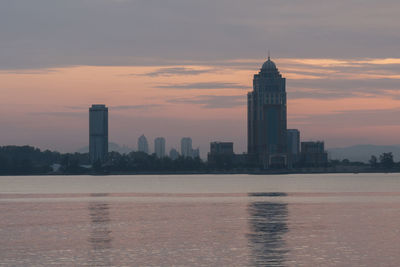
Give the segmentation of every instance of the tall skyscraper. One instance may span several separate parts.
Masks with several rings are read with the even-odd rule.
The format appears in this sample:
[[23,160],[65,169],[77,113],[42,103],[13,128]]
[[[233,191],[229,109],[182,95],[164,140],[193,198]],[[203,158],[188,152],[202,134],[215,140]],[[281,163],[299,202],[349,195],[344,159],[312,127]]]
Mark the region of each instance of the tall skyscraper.
[[90,161],[93,163],[97,161],[103,161],[106,159],[108,152],[108,108],[104,105],[93,105],[89,109],[89,153]]
[[149,149],[147,139],[144,135],[141,135],[138,139],[138,151],[141,152],[145,152],[143,153],[149,154]]
[[192,150],[193,152],[192,145],[192,139],[188,137],[185,137],[181,139],[181,155],[184,157],[192,157]]
[[287,132],[287,148],[289,161],[289,165],[293,166],[300,158],[300,134],[299,130],[295,129],[288,129]]
[[165,157],[165,138],[161,137],[159,137],[154,140],[154,147],[155,153],[158,158],[162,158]]
[[253,86],[253,91],[248,93],[248,151],[249,157],[257,162],[266,168],[276,165],[287,165],[287,140],[286,136],[287,124],[286,89],[286,81],[279,72],[274,62],[268,56],[268,60],[263,64],[259,73],[254,75]]

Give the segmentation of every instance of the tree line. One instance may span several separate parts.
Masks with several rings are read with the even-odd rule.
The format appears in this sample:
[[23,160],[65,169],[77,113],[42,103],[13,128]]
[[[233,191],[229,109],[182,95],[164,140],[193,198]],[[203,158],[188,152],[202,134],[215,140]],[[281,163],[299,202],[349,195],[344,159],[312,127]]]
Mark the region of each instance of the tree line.
[[[174,160],[168,157],[158,158],[155,154],[149,155],[142,152],[131,152],[127,154],[121,154],[117,152],[109,152],[107,161],[90,164],[89,153],[61,153],[47,150],[41,151],[40,149],[29,146],[4,146],[0,148],[0,175],[31,175],[52,174],[112,174],[135,173],[171,173],[188,172],[239,171],[244,172],[253,170],[257,168],[253,163],[241,164],[233,162],[232,159],[223,157],[212,163],[205,162],[199,158],[181,157]],[[331,160],[327,167],[344,166],[367,166],[369,171],[400,171],[400,162],[395,163],[392,152],[384,153],[379,156],[372,156],[368,163],[358,162],[352,162],[346,159],[342,160]]]

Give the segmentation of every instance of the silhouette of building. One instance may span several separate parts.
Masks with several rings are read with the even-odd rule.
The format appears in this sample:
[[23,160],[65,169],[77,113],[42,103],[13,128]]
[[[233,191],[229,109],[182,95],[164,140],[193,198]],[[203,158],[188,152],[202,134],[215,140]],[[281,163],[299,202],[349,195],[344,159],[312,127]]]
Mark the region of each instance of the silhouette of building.
[[231,155],[234,154],[233,147],[233,142],[214,142],[210,143],[210,154],[227,154]]
[[173,160],[175,160],[179,157],[179,153],[176,149],[172,148],[169,153],[169,157]]
[[144,135],[141,135],[138,139],[138,151],[141,152],[145,152],[143,153],[149,154],[149,149],[147,139]]
[[210,151],[207,156],[208,163],[211,165],[215,165],[219,168],[223,168],[230,167],[233,163],[235,155],[234,154],[233,146],[233,142],[213,142],[211,143],[210,144]]
[[287,132],[287,148],[289,161],[289,165],[291,165],[291,166],[297,162],[300,158],[300,131],[296,129],[288,129]]
[[108,108],[104,105],[93,105],[89,109],[89,153],[90,161],[93,163],[97,161],[105,161],[108,153]]
[[192,139],[188,137],[185,137],[181,139],[181,155],[184,157],[192,157],[193,154],[191,153],[193,152],[192,145]]
[[154,147],[155,153],[158,158],[162,158],[165,157],[165,138],[161,137],[159,137],[154,140]]
[[193,148],[191,157],[194,158],[200,158],[200,149],[198,148],[195,149],[194,150]]
[[268,60],[263,64],[259,73],[254,75],[253,86],[253,91],[248,93],[248,153],[250,158],[260,164],[265,168],[276,166],[287,166],[287,136],[286,138],[287,122],[286,91],[286,81],[279,72],[274,62],[268,56]]
[[327,166],[328,162],[328,158],[327,153],[324,148],[324,142],[319,141],[315,142],[314,142],[308,141],[310,142],[301,142],[301,164],[306,167],[323,167]]

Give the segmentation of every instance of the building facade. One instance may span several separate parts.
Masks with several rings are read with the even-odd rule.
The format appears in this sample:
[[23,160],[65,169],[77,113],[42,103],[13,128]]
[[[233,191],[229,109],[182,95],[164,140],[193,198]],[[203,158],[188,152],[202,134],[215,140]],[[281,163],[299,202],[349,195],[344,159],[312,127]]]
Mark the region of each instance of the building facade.
[[141,135],[138,139],[138,151],[141,152],[145,152],[143,153],[149,154],[149,148],[147,138],[143,135]]
[[192,139],[189,137],[185,137],[181,139],[181,155],[184,157],[192,157],[193,148],[192,147]]
[[253,84],[253,91],[248,93],[248,151],[249,159],[261,165],[265,168],[273,167],[274,165],[287,166],[288,161],[287,150],[287,139],[286,135],[287,127],[286,85],[286,81],[279,72],[274,62],[269,58],[263,65],[259,73],[254,75]]
[[234,154],[233,146],[233,142],[214,142],[210,143],[210,154],[230,154],[230,155]]
[[324,148],[324,142],[320,141],[314,142],[308,141],[310,142],[301,142],[301,161],[302,166],[307,167],[326,167],[328,163],[328,155]]
[[103,162],[106,160],[108,152],[108,108],[104,105],[92,105],[89,109],[89,155],[91,163],[99,161]]
[[287,132],[287,149],[288,153],[289,165],[292,166],[298,162],[300,158],[300,131],[296,129],[288,129]]
[[212,166],[223,167],[229,167],[233,164],[235,155],[234,153],[233,146],[233,142],[213,142],[211,143],[210,144],[210,151],[207,156],[208,163]]
[[154,149],[155,153],[158,158],[162,158],[165,157],[165,138],[161,137],[159,137],[154,140]]

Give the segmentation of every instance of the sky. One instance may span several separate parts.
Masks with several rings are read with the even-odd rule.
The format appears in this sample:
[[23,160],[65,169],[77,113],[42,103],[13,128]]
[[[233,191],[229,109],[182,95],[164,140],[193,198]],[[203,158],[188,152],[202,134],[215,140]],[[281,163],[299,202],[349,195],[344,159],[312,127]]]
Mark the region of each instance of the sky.
[[236,153],[245,152],[247,139],[246,108],[246,93],[252,89],[252,79],[266,59],[268,49],[281,74],[287,79],[288,127],[300,129],[302,140],[324,140],[327,147],[338,147],[358,144],[374,144],[381,145],[400,144],[400,52],[398,46],[400,42],[399,18],[400,0],[274,0],[71,0],[65,1],[43,0],[0,0],[0,145],[28,145],[65,152],[71,152],[88,145],[88,109],[91,104],[106,104],[109,108],[109,125],[110,141],[136,148],[138,136],[147,135],[151,148],[155,137],[162,136],[167,140],[167,151],[172,147],[179,148],[180,137],[192,136],[194,147],[200,147],[203,158],[208,151],[210,141],[234,141]]

